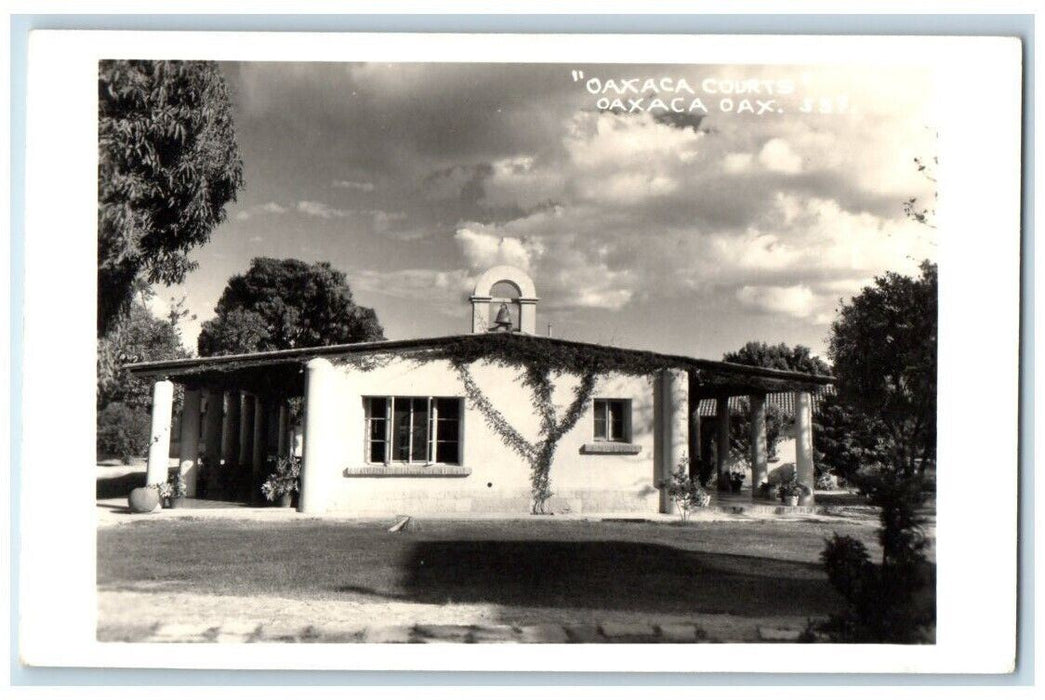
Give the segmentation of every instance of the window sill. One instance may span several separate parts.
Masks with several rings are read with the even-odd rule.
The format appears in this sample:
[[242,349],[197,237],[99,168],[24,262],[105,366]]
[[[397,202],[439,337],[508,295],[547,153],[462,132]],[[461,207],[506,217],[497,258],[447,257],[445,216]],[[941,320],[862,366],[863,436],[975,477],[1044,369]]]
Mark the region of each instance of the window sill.
[[345,478],[360,477],[377,477],[381,478],[398,477],[464,477],[471,474],[471,467],[455,465],[371,465],[346,468],[343,473]]
[[596,442],[584,444],[580,450],[581,454],[604,454],[627,455],[638,455],[642,450],[641,446],[635,444],[620,442],[608,442]]

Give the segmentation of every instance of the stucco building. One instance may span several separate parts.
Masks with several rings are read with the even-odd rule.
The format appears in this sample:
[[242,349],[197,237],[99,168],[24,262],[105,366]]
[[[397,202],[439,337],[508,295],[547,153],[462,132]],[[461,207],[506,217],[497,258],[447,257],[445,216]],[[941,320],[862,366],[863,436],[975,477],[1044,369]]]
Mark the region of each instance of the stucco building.
[[[240,497],[255,498],[271,457],[293,453],[297,435],[303,470],[299,509],[304,513],[337,512],[353,515],[441,512],[527,513],[532,505],[532,462],[550,431],[556,435],[548,509],[558,513],[668,513],[672,505],[661,483],[682,463],[701,457],[701,401],[714,400],[718,413],[714,442],[719,473],[727,468],[730,397],[746,396],[751,416],[750,485],[767,480],[765,409],[767,393],[792,392],[794,397],[797,472],[800,482],[813,487],[811,395],[832,382],[829,378],[565,340],[536,334],[538,298],[532,280],[517,268],[497,267],[480,276],[471,299],[472,334],[445,337],[363,343],[131,365],[134,375],[155,378],[148,483],[167,479],[175,382],[184,388],[177,440],[178,461],[191,495],[206,496],[231,480],[241,485]],[[545,395],[528,371],[539,368],[550,381]]]

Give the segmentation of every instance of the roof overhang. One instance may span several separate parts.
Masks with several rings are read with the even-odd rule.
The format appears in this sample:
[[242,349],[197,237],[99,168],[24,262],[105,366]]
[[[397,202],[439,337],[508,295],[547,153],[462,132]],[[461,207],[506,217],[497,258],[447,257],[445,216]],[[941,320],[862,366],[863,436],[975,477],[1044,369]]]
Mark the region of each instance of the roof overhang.
[[[164,378],[192,387],[223,388],[240,388],[261,393],[301,394],[304,388],[303,375],[304,366],[310,360],[321,357],[330,359],[390,353],[406,353],[436,350],[477,337],[470,334],[429,338],[368,342],[222,356],[136,363],[125,366],[134,375],[140,377]],[[625,349],[590,343],[516,333],[500,335],[494,342],[546,344],[571,349],[631,356],[651,366],[688,370],[690,377],[690,393],[699,398],[790,391],[814,390],[834,382],[832,377],[771,369],[640,350]]]

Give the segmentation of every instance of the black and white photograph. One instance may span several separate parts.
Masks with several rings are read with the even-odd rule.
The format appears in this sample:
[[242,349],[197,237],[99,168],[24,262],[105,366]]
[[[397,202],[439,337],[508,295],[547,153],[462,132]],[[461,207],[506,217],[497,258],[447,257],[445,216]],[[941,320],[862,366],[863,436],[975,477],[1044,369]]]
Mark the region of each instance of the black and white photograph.
[[[552,60],[533,37],[532,54],[398,60],[270,58],[104,51],[94,60],[96,183],[96,301],[81,299],[94,324],[93,439],[91,527],[93,645],[115,655],[123,647],[155,659],[186,644],[245,655],[291,644],[386,649],[395,644],[578,646],[750,644],[854,657],[852,649],[916,650],[940,645],[938,556],[947,537],[937,474],[987,448],[989,417],[964,454],[942,438],[944,383],[940,277],[948,277],[948,241],[966,235],[946,215],[962,206],[946,132],[953,119],[934,65],[883,54],[842,61],[753,57],[684,61],[646,56],[623,40],[617,60]],[[1015,438],[998,434],[992,471],[949,492],[974,513],[1015,513]],[[987,412],[971,378],[963,399]],[[998,189],[1018,180],[1018,170],[994,178]]]

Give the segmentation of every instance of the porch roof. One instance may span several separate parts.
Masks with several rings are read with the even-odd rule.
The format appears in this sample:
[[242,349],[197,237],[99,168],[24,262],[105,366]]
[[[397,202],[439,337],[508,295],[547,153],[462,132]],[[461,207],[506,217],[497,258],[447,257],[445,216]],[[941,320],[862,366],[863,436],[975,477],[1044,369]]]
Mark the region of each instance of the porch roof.
[[245,354],[134,363],[126,365],[131,373],[140,377],[166,378],[189,386],[223,387],[295,395],[303,394],[304,365],[311,359],[375,355],[389,353],[424,353],[483,338],[490,338],[479,342],[517,344],[518,351],[534,353],[558,348],[568,351],[594,354],[613,360],[639,362],[649,367],[684,369],[690,373],[690,394],[696,398],[793,391],[814,391],[835,381],[832,377],[758,367],[549,337],[513,334],[458,335],[402,340],[390,340],[260,352]]

